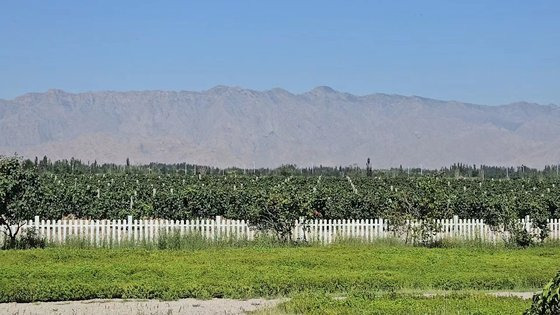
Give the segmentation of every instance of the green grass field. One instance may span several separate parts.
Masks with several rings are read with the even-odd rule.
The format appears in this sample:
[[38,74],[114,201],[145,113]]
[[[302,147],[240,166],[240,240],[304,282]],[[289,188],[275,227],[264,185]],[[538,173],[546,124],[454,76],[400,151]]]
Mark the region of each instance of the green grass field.
[[406,294],[388,294],[377,296],[370,294],[352,294],[344,299],[334,298],[325,294],[307,293],[296,295],[289,301],[273,309],[256,312],[260,315],[287,314],[505,314],[520,314],[530,306],[531,301],[508,297],[492,297],[480,294],[462,294],[458,293],[443,297],[443,296],[428,297]]
[[301,292],[327,293],[343,295],[354,292],[397,292],[435,290],[539,290],[560,268],[560,247],[540,247],[525,249],[497,249],[468,247],[435,249],[401,246],[352,244],[347,245],[300,247],[278,247],[212,248],[197,250],[96,249],[56,248],[16,251],[0,251],[0,302],[71,300],[98,298],[151,298],[160,299],[228,297],[232,298],[294,296]]

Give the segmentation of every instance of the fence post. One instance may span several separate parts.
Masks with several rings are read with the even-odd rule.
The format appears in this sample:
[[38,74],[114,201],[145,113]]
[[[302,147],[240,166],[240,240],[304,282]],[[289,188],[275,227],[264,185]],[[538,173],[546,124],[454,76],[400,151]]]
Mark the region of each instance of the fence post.
[[458,230],[459,226],[458,222],[459,220],[458,215],[454,215],[453,218],[453,237],[457,237],[459,235],[459,231]]
[[39,216],[35,216],[34,219],[34,227],[37,233],[39,233],[39,223],[40,221]]
[[130,214],[127,218],[127,241],[130,241],[132,236],[132,232],[133,220],[131,215]]
[[295,240],[297,240],[299,236],[299,229],[298,231],[299,222],[297,218],[295,221],[294,227],[292,229],[290,237],[291,237],[290,241]]
[[305,217],[299,217],[298,222],[297,220],[298,224],[297,228],[298,230],[298,238],[301,240],[305,240],[306,238],[304,224],[303,224],[305,219],[303,218]]
[[218,240],[221,238],[222,226],[222,216],[217,215],[215,218],[215,227],[214,236],[213,238]]

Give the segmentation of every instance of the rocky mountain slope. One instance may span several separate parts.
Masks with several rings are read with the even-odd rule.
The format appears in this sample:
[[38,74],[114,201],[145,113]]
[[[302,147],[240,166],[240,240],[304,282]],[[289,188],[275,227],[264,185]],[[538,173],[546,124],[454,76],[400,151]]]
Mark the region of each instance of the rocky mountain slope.
[[133,163],[158,162],[186,162],[222,166],[276,166],[289,163],[301,165],[363,165],[369,156],[374,167],[406,166],[441,167],[457,162],[478,164],[542,166],[560,161],[560,110],[559,106],[522,103],[499,106],[486,106],[396,95],[376,94],[360,96],[339,92],[327,87],[319,87],[302,94],[294,94],[281,89],[258,91],[233,87],[219,86],[203,92],[163,91],[67,93],[59,90],[50,90],[45,93],[29,93],[11,100],[0,100],[0,154],[18,154],[30,157],[46,155],[53,159],[76,157],[88,161],[123,163],[128,156]]

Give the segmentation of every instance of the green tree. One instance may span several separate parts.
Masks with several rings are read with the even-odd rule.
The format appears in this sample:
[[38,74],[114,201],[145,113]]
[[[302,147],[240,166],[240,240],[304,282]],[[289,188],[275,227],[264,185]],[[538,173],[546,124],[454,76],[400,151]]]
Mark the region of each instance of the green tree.
[[310,213],[307,207],[304,206],[301,200],[294,191],[285,191],[279,189],[275,189],[269,192],[263,192],[258,195],[248,214],[249,224],[262,232],[271,232],[276,236],[279,241],[286,242],[292,240],[292,233],[295,226],[295,221],[302,218],[304,221],[310,217]]
[[39,189],[39,178],[35,169],[28,168],[24,168],[20,159],[11,157],[0,157],[0,228],[7,237],[10,244],[15,244],[17,235],[26,221],[32,218],[37,210]]

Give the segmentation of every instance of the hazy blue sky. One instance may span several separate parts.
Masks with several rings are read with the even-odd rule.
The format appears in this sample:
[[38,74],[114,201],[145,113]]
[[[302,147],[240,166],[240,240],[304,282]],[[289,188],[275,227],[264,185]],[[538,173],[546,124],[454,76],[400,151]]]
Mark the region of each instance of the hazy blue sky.
[[259,90],[280,87],[296,92],[302,92],[319,85],[327,85],[339,90],[360,94],[379,92],[405,94],[489,104],[500,104],[521,100],[560,104],[560,1],[491,1],[394,1],[231,1],[19,1],[2,1],[0,5],[0,98],[12,98],[26,92],[57,88],[69,91],[166,89],[175,90],[203,90],[219,84],[240,86]]

